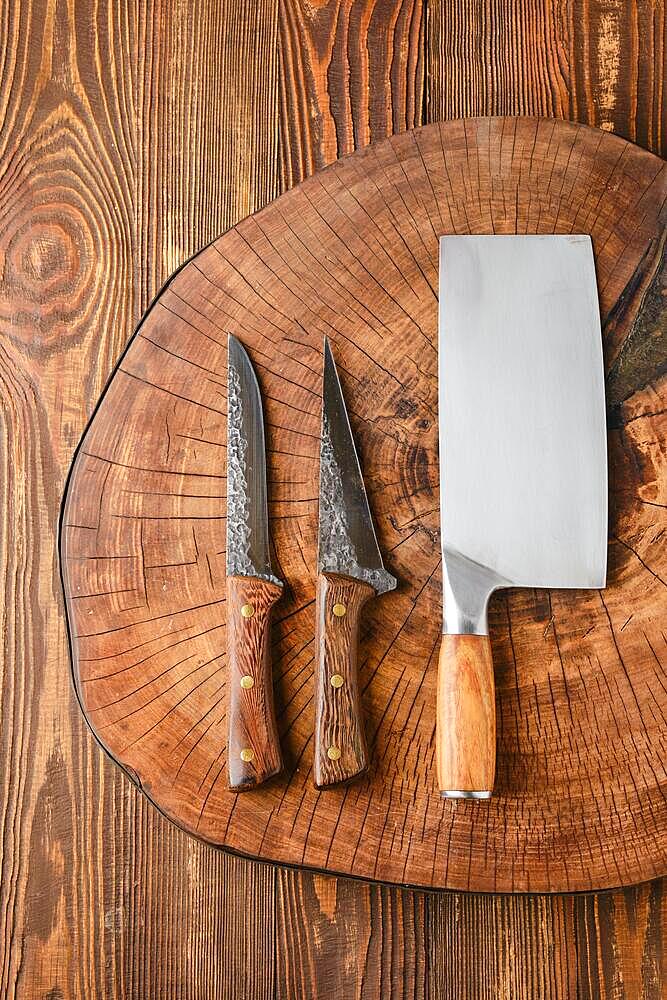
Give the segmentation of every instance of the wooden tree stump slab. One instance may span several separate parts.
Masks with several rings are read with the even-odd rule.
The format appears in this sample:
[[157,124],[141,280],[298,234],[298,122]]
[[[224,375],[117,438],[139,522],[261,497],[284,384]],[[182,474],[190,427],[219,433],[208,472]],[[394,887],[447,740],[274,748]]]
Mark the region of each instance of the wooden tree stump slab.
[[[77,452],[63,507],[61,556],[76,687],[86,718],[101,743],[164,813],[197,837],[245,855],[392,882],[473,890],[584,890],[637,882],[667,873],[667,615],[665,519],[667,500],[667,392],[664,295],[664,207],[667,170],[658,158],[604,132],[553,120],[500,118],[455,121],[395,137],[333,164],[213,242],[173,277],[149,311],[115,371]],[[441,617],[437,444],[437,261],[441,233],[592,233],[595,250],[608,371],[610,486],[609,586],[604,592],[513,590],[495,596],[490,617],[497,682],[499,734],[496,795],[488,804],[442,801],[437,792],[434,759],[436,680]],[[318,459],[323,334],[333,343],[387,567],[399,580],[398,590],[366,606],[360,648],[361,687],[372,761],[369,776],[343,790],[316,792],[312,782],[313,685]],[[278,715],[287,771],[258,791],[239,796],[226,789],[225,468],[226,418],[226,337],[230,330],[242,339],[254,360],[264,395],[275,566],[287,588],[276,610],[272,642]]]

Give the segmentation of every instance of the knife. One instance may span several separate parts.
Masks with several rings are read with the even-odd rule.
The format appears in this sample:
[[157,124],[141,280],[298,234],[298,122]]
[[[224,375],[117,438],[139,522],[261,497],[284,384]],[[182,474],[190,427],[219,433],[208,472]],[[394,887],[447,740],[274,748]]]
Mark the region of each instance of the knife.
[[441,514],[444,621],[438,680],[436,757],[442,797],[488,799],[493,790],[496,754],[494,677],[486,609],[491,592],[502,587],[566,588],[604,588],[606,579],[607,521],[606,425],[601,333],[593,253],[590,236],[533,236],[443,236],[440,241],[439,353]]
[[272,672],[269,652],[271,609],[281,596],[284,584],[272,573],[268,526],[265,446],[262,405],[259,387],[252,365],[242,344],[233,335],[228,336],[227,530],[226,534],[228,697],[228,769],[230,789],[236,792],[254,788],[283,769],[273,702]]
[[396,588],[396,579],[385,570],[379,549],[341,387],[329,342],[325,337],[324,346],[322,425],[321,429],[315,687],[316,710],[314,760],[314,784],[320,789],[346,782],[365,772],[368,766],[368,753],[361,714],[357,666],[357,649],[361,609],[370,598]]

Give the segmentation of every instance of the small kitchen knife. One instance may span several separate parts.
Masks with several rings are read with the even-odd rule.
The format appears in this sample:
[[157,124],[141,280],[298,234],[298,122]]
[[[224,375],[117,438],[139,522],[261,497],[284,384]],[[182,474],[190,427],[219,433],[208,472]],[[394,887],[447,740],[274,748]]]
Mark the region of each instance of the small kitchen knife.
[[314,758],[314,782],[317,788],[324,789],[349,780],[363,773],[368,768],[368,753],[361,714],[357,670],[357,650],[360,614],[367,599],[396,588],[396,579],[385,570],[378,545],[340,383],[329,344],[325,338],[324,349],[323,396],[320,471],[315,688],[316,710]]
[[490,798],[495,770],[495,699],[493,669],[486,607],[492,591],[504,587],[567,588],[604,588],[606,577],[607,519],[606,422],[600,321],[592,246],[590,236],[533,236],[442,236],[440,243],[439,369],[440,409],[441,522],[444,618],[439,670],[436,748],[440,794],[449,798]]
[[273,702],[273,688],[270,655],[270,609],[281,597],[283,585],[272,572],[268,528],[265,446],[261,397],[256,377],[246,351],[236,338],[230,334],[228,341],[227,533],[226,538],[228,694],[228,758],[229,788],[235,792],[251,789],[281,771],[282,763]]

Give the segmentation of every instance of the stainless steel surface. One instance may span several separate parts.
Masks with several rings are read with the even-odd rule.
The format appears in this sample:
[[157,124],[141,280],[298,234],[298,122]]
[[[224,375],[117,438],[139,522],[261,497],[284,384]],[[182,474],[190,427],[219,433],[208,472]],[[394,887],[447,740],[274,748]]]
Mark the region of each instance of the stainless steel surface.
[[492,791],[449,790],[446,791],[441,791],[440,794],[441,798],[454,799],[465,799],[486,800],[492,797]]
[[233,335],[228,336],[228,419],[226,571],[228,576],[239,575],[258,577],[280,583],[272,573],[269,544],[265,447],[262,404],[259,387],[252,365],[242,344]]
[[335,364],[328,341],[324,340],[324,360],[322,424],[320,456],[320,473],[318,567],[319,572],[339,573],[356,578],[370,584],[380,594],[396,588],[396,579],[385,570],[378,545],[350,425]]
[[489,595],[498,587],[601,588],[605,586],[607,538],[607,473],[605,405],[600,322],[592,247],[589,236],[488,236],[442,237],[440,243],[439,370],[440,410],[441,519],[445,632],[487,634],[486,611]]

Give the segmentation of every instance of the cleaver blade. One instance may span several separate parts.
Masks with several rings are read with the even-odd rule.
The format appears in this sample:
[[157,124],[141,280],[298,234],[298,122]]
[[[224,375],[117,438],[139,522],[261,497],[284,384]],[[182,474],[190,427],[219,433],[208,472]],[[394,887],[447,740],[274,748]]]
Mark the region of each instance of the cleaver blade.
[[439,664],[436,755],[442,797],[486,799],[492,794],[495,770],[495,692],[487,616],[488,597],[501,587],[604,588],[606,579],[607,525],[607,479],[606,424],[601,330],[592,243],[588,235],[446,236],[440,239],[439,353],[439,424],[442,557],[443,563],[443,639]]

